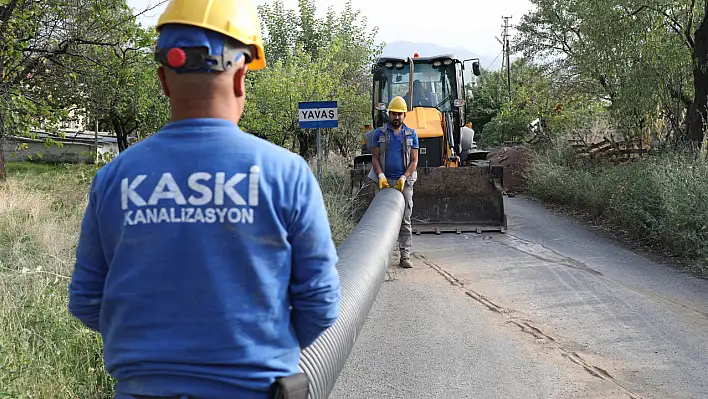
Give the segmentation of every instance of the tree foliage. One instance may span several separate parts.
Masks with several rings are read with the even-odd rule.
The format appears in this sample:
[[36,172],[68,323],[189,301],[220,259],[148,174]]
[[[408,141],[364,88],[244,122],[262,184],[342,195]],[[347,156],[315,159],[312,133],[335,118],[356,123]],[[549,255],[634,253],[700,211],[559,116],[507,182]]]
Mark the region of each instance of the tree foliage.
[[130,144],[128,138],[133,134],[138,140],[157,131],[169,120],[169,103],[163,93],[156,73],[157,65],[153,59],[152,49],[157,38],[156,33],[141,28],[134,24],[129,24],[124,30],[115,32],[117,45],[91,48],[89,52],[91,59],[96,61],[89,63],[79,63],[72,68],[78,72],[79,78],[74,80],[76,91],[82,97],[76,100],[83,103],[88,116],[100,125],[102,129],[114,132],[118,141],[119,151],[125,150]]
[[[90,120],[90,130],[98,123],[101,129],[115,133],[121,151],[129,145],[129,135],[139,139],[155,132],[169,119],[169,105],[160,88],[152,55],[155,33],[138,25],[132,11],[124,0],[78,0],[68,3],[63,0],[11,0],[0,8],[0,67],[2,79],[0,89],[0,140],[7,134],[27,136],[34,129],[57,131],[70,110]],[[281,1],[259,7],[269,68],[247,74],[248,99],[241,125],[245,130],[297,151],[304,156],[314,155],[315,134],[298,128],[297,104],[301,101],[338,100],[340,128],[325,133],[327,146],[345,155],[359,142],[360,127],[368,116],[370,93],[370,64],[382,49],[373,42],[377,29],[367,29],[365,21],[349,2],[339,14],[330,8],[323,17],[318,17],[314,0],[300,0],[296,10],[286,9]],[[0,159],[0,179],[4,175]]]
[[708,23],[705,3],[692,0],[644,0],[640,2],[625,0],[601,0],[589,2],[580,2],[569,0],[532,0],[536,10],[524,16],[518,27],[515,48],[523,52],[526,57],[537,59],[554,68],[577,90],[582,90],[608,102],[608,108],[617,126],[625,131],[637,134],[659,119],[668,119],[673,138],[699,142],[706,128],[708,93]]
[[[10,0],[0,7],[0,144],[7,134],[26,136],[34,129],[56,131],[71,109],[78,109],[79,113],[86,113],[81,108],[87,105],[82,101],[93,92],[98,93],[98,85],[114,82],[114,86],[103,86],[101,97],[115,92],[117,88],[126,88],[122,92],[123,100],[135,103],[146,97],[136,96],[127,85],[122,86],[115,80],[109,82],[100,73],[110,71],[117,74],[141,75],[146,69],[132,70],[133,65],[127,66],[113,63],[105,55],[118,49],[135,44],[135,39],[143,34],[135,21],[136,17],[125,0],[80,0],[68,2],[61,0]],[[3,159],[0,158],[0,181],[5,179]],[[84,76],[83,85],[77,83],[78,76]],[[92,84],[86,83],[90,76],[94,78]]]
[[557,73],[554,66],[536,63],[527,58],[519,58],[511,64],[511,85],[512,97],[509,101],[506,71],[484,71],[477,84],[468,88],[473,97],[472,103],[468,110],[467,119],[471,121],[478,134],[478,141],[484,146],[496,145],[506,142],[521,141],[528,138],[529,134],[528,124],[537,119],[541,120],[547,133],[560,134],[602,113],[601,101],[591,93],[581,90],[566,79],[566,75]]
[[347,155],[359,140],[360,127],[367,117],[370,106],[370,66],[381,51],[381,47],[375,44],[376,29],[367,29],[366,20],[359,18],[360,13],[352,8],[349,1],[339,15],[331,7],[323,18],[316,18],[315,0],[300,0],[297,10],[286,9],[281,1],[259,7],[264,33],[268,68],[248,75],[249,93],[243,120],[243,127],[250,132],[297,151],[301,155],[307,157],[313,154],[315,146],[315,136],[313,132],[300,129],[298,123],[297,102],[337,100],[339,108],[339,128],[332,130],[327,140],[341,155]]

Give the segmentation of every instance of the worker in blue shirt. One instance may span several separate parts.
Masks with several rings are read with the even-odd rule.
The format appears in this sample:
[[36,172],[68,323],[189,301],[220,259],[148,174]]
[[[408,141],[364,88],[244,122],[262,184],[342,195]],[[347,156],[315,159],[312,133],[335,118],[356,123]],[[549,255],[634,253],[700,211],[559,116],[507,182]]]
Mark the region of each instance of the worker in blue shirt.
[[307,162],[298,155],[238,129],[245,102],[245,73],[266,67],[258,17],[250,0],[171,0],[158,22],[158,38],[155,57],[160,64],[157,74],[171,105],[171,121],[155,134],[125,150],[97,173],[91,187],[76,253],[76,262],[69,289],[69,312],[103,337],[105,369],[117,380],[116,399],[157,398],[263,399],[273,397],[277,387],[297,375],[302,382],[298,366],[301,352],[339,318],[340,282],[335,264],[338,260],[320,188]]
[[405,209],[398,239],[398,243],[400,254],[400,267],[411,268],[412,227],[411,219],[413,204],[413,186],[417,178],[417,171],[419,144],[418,137],[414,129],[407,127],[403,121],[408,111],[406,101],[402,97],[398,96],[391,100],[388,108],[389,122],[374,132],[372,139],[372,168],[368,178],[378,182],[379,190],[393,186],[403,193],[405,201]]

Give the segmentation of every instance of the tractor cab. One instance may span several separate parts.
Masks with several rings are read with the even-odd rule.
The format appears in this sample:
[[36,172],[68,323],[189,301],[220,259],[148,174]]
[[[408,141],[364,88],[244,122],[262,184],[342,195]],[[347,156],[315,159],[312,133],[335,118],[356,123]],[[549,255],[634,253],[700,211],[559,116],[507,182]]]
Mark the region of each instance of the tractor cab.
[[[434,57],[417,57],[405,59],[388,57],[380,58],[373,67],[372,118],[374,122],[374,127],[381,127],[386,121],[386,107],[390,100],[397,96],[403,97],[406,101],[410,110],[420,107],[437,109],[441,112],[449,112],[464,105],[462,93],[463,84],[462,79],[461,62],[451,55],[442,55]],[[413,95],[411,102],[411,91]]]

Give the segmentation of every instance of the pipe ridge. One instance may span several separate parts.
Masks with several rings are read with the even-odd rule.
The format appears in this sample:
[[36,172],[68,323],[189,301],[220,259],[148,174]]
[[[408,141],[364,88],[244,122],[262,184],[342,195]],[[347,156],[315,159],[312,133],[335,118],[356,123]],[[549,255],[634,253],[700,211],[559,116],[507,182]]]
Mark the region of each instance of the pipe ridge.
[[386,189],[378,192],[355,228],[352,232],[337,249],[339,260],[336,266],[340,276],[340,315],[334,325],[329,328],[311,345],[302,351],[299,367],[310,379],[310,399],[323,399],[328,397],[336,382],[364,326],[385,276],[391,254],[399,233],[405,205],[402,193],[394,189]]

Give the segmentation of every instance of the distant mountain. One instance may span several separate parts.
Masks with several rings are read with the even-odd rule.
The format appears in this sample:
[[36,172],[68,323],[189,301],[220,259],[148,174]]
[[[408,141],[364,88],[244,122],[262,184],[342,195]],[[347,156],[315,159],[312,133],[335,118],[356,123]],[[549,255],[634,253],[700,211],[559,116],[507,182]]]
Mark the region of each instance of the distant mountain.
[[[482,67],[497,71],[501,65],[501,57],[497,58],[488,56],[481,56],[461,47],[447,47],[429,43],[417,43],[405,41],[395,41],[388,43],[384,50],[384,56],[399,57],[412,57],[416,52],[422,57],[446,54],[451,54],[456,56],[462,61],[473,58],[479,58]],[[472,77],[471,62],[465,63],[465,82],[470,82]]]

